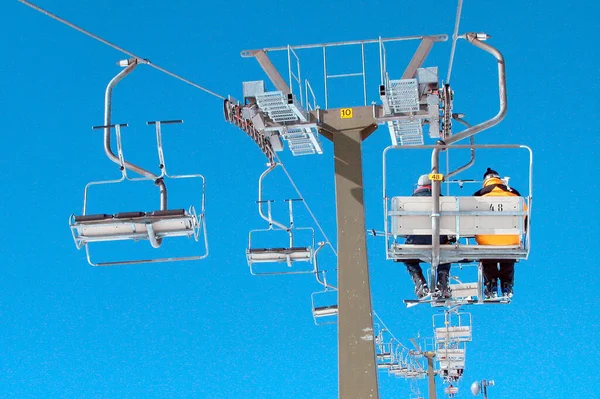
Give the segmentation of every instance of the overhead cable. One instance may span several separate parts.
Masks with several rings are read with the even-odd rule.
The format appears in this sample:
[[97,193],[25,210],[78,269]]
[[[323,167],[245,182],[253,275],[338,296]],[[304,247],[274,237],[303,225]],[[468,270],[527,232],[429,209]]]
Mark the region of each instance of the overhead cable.
[[302,201],[312,219],[328,245],[331,246],[330,247],[337,258],[337,251],[332,244],[328,238],[322,227],[313,213],[308,204],[302,195],[300,191],[283,163],[277,155],[275,155],[275,159],[281,166],[284,172],[292,185],[298,196]]
[[102,43],[133,58],[135,58],[155,69],[184,82],[205,92],[220,99],[225,100],[225,97],[214,92],[174,73],[167,70],[153,63],[147,59],[138,56],[133,53],[106,40],[72,23],[38,6],[26,0],[17,0],[20,2],[32,8],[37,11],[46,15]]
[[448,85],[450,82],[452,69],[457,39],[458,39],[458,33],[462,8],[463,0],[458,0],[456,15],[454,30],[452,37],[452,43],[450,56],[446,82]]

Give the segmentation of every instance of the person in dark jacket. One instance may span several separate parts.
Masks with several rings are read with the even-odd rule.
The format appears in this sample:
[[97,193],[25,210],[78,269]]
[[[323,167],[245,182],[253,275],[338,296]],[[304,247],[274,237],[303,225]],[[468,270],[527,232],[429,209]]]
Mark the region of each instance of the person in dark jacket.
[[[484,278],[484,295],[486,299],[498,297],[498,279],[501,283],[502,295],[510,298],[513,296],[514,274],[514,265],[517,260],[503,259],[481,260]],[[477,196],[521,196],[517,190],[506,186],[496,171],[488,167],[483,176],[483,187],[472,195]],[[475,238],[478,244],[483,245],[516,245],[520,244],[521,237],[518,235],[477,235]]]
[[[429,294],[430,290],[424,277],[420,264],[420,260],[416,259],[404,260],[404,263],[415,285],[415,293],[419,299],[423,298]],[[446,298],[451,298],[451,290],[449,286],[449,280],[450,264],[440,264],[437,268],[437,285],[433,297]],[[419,177],[416,189],[412,195],[415,196],[432,196],[431,186],[431,182],[426,174]],[[432,237],[429,235],[411,235],[407,237],[405,244],[424,245],[432,245]],[[448,244],[449,240],[447,235],[440,235],[440,245]]]

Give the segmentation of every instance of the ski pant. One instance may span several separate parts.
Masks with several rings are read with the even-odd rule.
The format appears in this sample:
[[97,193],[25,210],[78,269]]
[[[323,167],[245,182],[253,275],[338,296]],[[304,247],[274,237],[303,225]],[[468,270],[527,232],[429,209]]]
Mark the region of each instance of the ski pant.
[[[412,260],[407,260],[403,262],[406,267],[408,272],[412,275],[416,273],[422,273],[422,269],[420,265],[420,261],[418,260],[414,260],[410,259]],[[437,270],[438,274],[445,271],[445,272],[449,273],[451,264],[447,263],[448,264],[442,264],[438,265]]]
[[514,268],[515,260],[508,260],[504,259],[502,260],[483,260],[481,261],[483,272],[484,279],[484,283],[487,283],[489,281],[496,280],[500,279],[501,283],[506,283],[512,285],[514,284]]

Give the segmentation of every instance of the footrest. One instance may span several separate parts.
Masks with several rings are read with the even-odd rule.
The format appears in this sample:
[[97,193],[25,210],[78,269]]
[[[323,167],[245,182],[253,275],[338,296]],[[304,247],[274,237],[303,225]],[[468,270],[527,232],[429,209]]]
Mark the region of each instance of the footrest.
[[478,297],[478,287],[477,283],[461,283],[459,284],[449,284],[452,292],[452,298],[456,299],[472,297]]

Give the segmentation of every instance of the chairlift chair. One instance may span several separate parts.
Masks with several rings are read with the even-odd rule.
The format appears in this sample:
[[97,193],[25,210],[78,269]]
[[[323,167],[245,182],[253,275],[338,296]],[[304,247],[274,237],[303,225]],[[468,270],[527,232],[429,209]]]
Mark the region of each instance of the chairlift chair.
[[318,254],[326,244],[325,242],[319,242],[319,246],[314,252],[313,257],[315,277],[317,281],[323,288],[323,290],[314,292],[311,295],[312,312],[314,321],[316,325],[333,324],[337,323],[338,309],[337,292],[337,288],[329,284],[326,277],[326,270],[319,270]]
[[[530,249],[530,231],[532,188],[532,153],[530,147],[518,145],[471,145],[464,148],[495,148],[526,149],[529,155],[529,193],[524,197],[507,196],[503,197],[495,197],[451,196],[439,197],[439,234],[456,237],[455,242],[437,245],[416,245],[403,243],[403,238],[410,235],[434,235],[432,218],[434,198],[430,197],[389,197],[387,193],[386,180],[387,155],[389,150],[413,148],[415,147],[387,147],[383,155],[383,189],[385,209],[384,234],[386,244],[386,258],[398,261],[413,259],[432,264],[436,263],[429,274],[430,286],[435,286],[437,265],[444,263],[479,264],[477,281],[452,284],[453,297],[443,301],[426,299],[422,300],[405,300],[409,307],[422,302],[429,302],[434,306],[451,306],[459,304],[506,304],[511,302],[508,297],[483,299],[483,279],[480,261],[488,259],[527,259]],[[502,246],[479,245],[474,242],[475,235],[518,235],[522,238],[519,244]],[[434,148],[434,146],[418,146],[418,148]],[[460,145],[447,148],[461,148]]]
[[[532,152],[529,147],[521,145],[475,145],[472,139],[474,135],[503,121],[507,108],[505,69],[505,61],[500,51],[488,44],[482,43],[489,37],[482,33],[468,33],[459,37],[467,40],[472,44],[490,54],[495,58],[498,67],[499,105],[498,113],[490,119],[472,126],[462,119],[462,114],[453,114],[451,102],[452,93],[448,85],[444,86],[443,107],[442,141],[432,146],[422,145],[392,146],[385,149],[383,155],[383,181],[384,219],[386,247],[386,258],[398,261],[409,259],[419,259],[424,262],[431,263],[435,281],[435,270],[441,263],[454,263],[464,261],[479,261],[483,259],[526,259],[529,253],[532,173]],[[529,151],[529,193],[527,197],[439,197],[439,181],[444,178],[439,172],[439,152],[458,148],[471,149],[471,162],[448,174],[455,174],[467,169],[473,164],[475,148],[522,148]],[[387,154],[390,149],[432,149],[431,168],[433,183],[433,197],[388,197],[386,186],[387,175],[386,170]],[[463,244],[460,237],[473,237],[478,234],[505,235],[519,235],[525,237],[519,245],[511,246],[495,246]],[[432,235],[432,245],[426,246],[398,243],[398,238],[409,235]],[[438,241],[439,235],[453,235],[457,237],[456,244],[440,245]],[[466,125],[467,129],[452,135],[451,117]],[[471,145],[455,145],[459,140],[471,138]]]
[[[264,177],[281,164],[271,163],[266,171],[260,175],[258,187],[259,197],[257,203],[260,217],[268,222],[268,228],[250,230],[248,237],[248,246],[246,250],[246,257],[252,275],[306,274],[315,272],[314,267],[310,267],[302,269],[291,267],[297,262],[306,262],[311,266],[313,262],[313,251],[315,240],[314,229],[310,227],[296,227],[293,215],[293,202],[303,201],[299,199],[286,199],[288,206],[289,221],[287,225],[276,221],[272,215],[272,206],[273,200],[262,200],[262,185]],[[257,235],[273,238],[277,235],[286,235],[288,245],[283,247],[256,247],[255,243]],[[297,237],[302,231],[311,237],[308,245],[299,247],[296,243]],[[263,268],[257,268],[254,264],[283,264],[287,265],[286,269],[277,268],[273,269]],[[265,203],[267,207],[267,214],[262,210]]]
[[458,392],[459,391],[458,387],[452,385],[448,385],[450,386],[444,388],[444,393],[450,398],[454,398]]
[[[396,354],[394,350],[397,345],[394,345],[394,339],[391,335],[387,329],[383,328],[377,323],[374,324],[374,329],[376,333],[375,338],[376,360],[378,365],[391,365],[397,363]],[[385,368],[384,366],[379,368]]]
[[[337,299],[337,289],[326,287],[324,290],[311,293],[312,312],[315,324],[318,325],[329,324],[333,324],[337,323],[338,310]],[[324,303],[327,296],[330,302]],[[335,301],[331,300],[333,297]]]
[[432,321],[434,332],[434,338],[436,351],[442,345],[448,345],[453,342],[470,342],[472,339],[472,321],[470,313],[460,312],[457,310],[453,310],[449,311],[446,311],[442,314],[436,314],[432,316]]
[[461,378],[464,371],[466,358],[466,344],[472,340],[472,332],[471,315],[468,313],[460,313],[456,307],[455,309],[446,311],[442,314],[437,314],[433,316],[433,322],[435,346],[435,359],[438,365],[439,371],[439,375],[446,381],[453,382]]
[[[88,263],[93,266],[105,266],[160,262],[199,260],[208,256],[208,246],[204,216],[205,199],[204,194],[205,179],[201,174],[179,175],[169,175],[166,170],[166,166],[163,152],[161,126],[165,124],[182,123],[182,121],[156,121],[147,123],[156,127],[157,144],[161,173],[153,178],[146,177],[132,178],[127,175],[127,169],[146,171],[125,161],[122,148],[121,137],[121,128],[127,126],[121,124],[97,126],[93,129],[115,130],[118,154],[118,162],[121,172],[121,178],[115,180],[95,181],[87,184],[84,191],[83,211],[81,215],[70,215],[69,223],[75,244],[78,249],[85,248]],[[126,181],[134,182],[145,181],[152,181],[161,188],[161,206],[159,210],[147,211],[125,212],[110,214],[87,214],[90,187],[99,185],[118,184]],[[159,248],[164,238],[171,237],[187,237],[199,241],[200,236],[203,236],[204,246],[204,253],[200,255],[172,257],[162,257],[138,260],[94,261],[90,251],[90,243],[127,240],[148,240],[153,248]],[[193,205],[186,209],[167,209],[167,197],[165,181],[171,179],[200,179],[202,183],[200,214]]]
[[[409,374],[409,370],[408,365],[402,362],[396,362],[388,367],[387,369],[389,374],[398,377],[405,377]],[[385,367],[380,367],[379,366],[377,367],[381,369]]]

